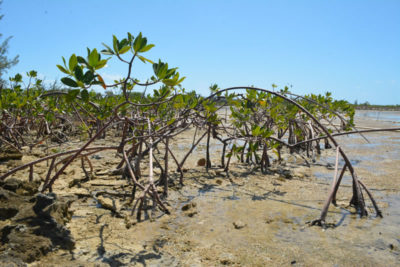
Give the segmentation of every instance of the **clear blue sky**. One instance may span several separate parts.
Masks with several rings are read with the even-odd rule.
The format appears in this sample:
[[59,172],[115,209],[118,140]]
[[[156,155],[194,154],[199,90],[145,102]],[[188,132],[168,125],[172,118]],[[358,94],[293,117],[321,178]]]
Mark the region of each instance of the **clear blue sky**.
[[[270,89],[273,82],[280,87],[293,84],[292,92],[300,94],[332,92],[335,98],[375,104],[400,104],[400,1],[379,0],[375,1],[364,0],[354,1],[345,0],[327,1],[276,1],[164,0],[155,1],[97,0],[4,0],[0,12],[6,16],[0,22],[0,31],[4,37],[13,36],[10,42],[9,56],[20,54],[20,63],[8,72],[9,76],[35,69],[49,81],[63,78],[62,74],[55,66],[61,62],[61,56],[68,57],[73,53],[86,56],[86,47],[102,49],[101,43],[111,44],[113,34],[120,38],[125,37],[127,32],[137,35],[141,31],[155,47],[148,55],[153,61],[159,58],[178,68],[181,74],[187,77],[183,84],[185,88],[206,95],[210,84],[216,83],[222,88],[241,85],[252,85]],[[102,74],[108,79],[125,76],[126,68],[112,60]],[[151,73],[151,65],[139,63],[135,67],[136,76],[140,79]]]

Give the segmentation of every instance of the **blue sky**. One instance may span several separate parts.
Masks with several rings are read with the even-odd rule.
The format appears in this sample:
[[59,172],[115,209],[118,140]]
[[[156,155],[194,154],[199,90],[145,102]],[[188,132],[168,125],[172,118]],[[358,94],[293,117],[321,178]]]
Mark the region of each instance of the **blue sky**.
[[[332,92],[335,98],[375,104],[400,104],[400,1],[381,0],[377,1],[362,0],[358,1],[339,0],[333,1],[267,1],[175,0],[152,1],[102,0],[4,0],[0,12],[6,16],[0,21],[0,31],[4,37],[13,36],[10,42],[9,56],[20,55],[20,63],[9,71],[8,76],[36,69],[48,82],[64,77],[55,66],[62,62],[61,57],[68,57],[73,53],[86,56],[86,48],[102,48],[101,43],[111,44],[113,34],[122,39],[129,32],[136,36],[141,31],[155,46],[147,55],[155,61],[159,58],[178,68],[181,74],[187,77],[183,84],[185,88],[206,95],[211,84],[216,82],[221,88],[252,85],[270,89],[273,82],[279,86],[292,85],[292,92],[302,94]],[[102,71],[104,77],[109,80],[124,76],[127,69],[116,61],[110,61],[107,68]],[[134,67],[134,72],[139,79],[146,79],[151,73],[151,65],[138,62]]]

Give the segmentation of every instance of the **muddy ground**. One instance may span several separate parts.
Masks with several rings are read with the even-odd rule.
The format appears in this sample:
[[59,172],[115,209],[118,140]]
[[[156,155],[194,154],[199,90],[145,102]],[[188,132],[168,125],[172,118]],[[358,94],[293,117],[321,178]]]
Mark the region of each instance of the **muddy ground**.
[[[166,215],[158,211],[150,218],[138,223],[130,213],[130,186],[121,176],[108,173],[122,160],[112,152],[102,152],[91,157],[94,173],[90,181],[86,179],[78,161],[70,166],[55,184],[54,191],[58,199],[69,200],[72,217],[66,225],[74,239],[74,248],[66,249],[57,244],[28,266],[265,266],[397,266],[400,261],[400,150],[400,132],[365,133],[369,143],[357,135],[337,138],[352,161],[359,177],[371,190],[383,213],[383,219],[376,218],[371,203],[367,201],[370,217],[360,219],[348,205],[351,197],[351,178],[346,174],[338,195],[338,207],[332,205],[326,221],[333,226],[326,229],[308,226],[307,222],[318,218],[327,195],[334,172],[335,150],[324,150],[315,163],[309,160],[310,168],[300,156],[284,154],[286,164],[273,166],[269,174],[261,174],[259,169],[235,162],[228,177],[217,167],[220,159],[221,145],[213,143],[212,156],[213,168],[207,173],[204,167],[197,166],[197,161],[205,155],[203,143],[189,159],[185,166],[184,187],[178,185],[178,173],[170,173],[171,183],[167,203],[172,215]],[[54,153],[78,147],[82,143],[77,139],[61,145],[50,144],[50,149],[44,145],[31,151],[25,150],[21,160],[12,160],[0,163],[0,174],[11,168],[44,156],[48,153]],[[384,116],[371,117],[364,111],[357,111],[357,126],[370,127],[399,127],[398,121],[388,120]],[[176,149],[186,150],[192,142],[193,131],[171,142]],[[35,168],[34,180],[40,183],[46,176],[46,162]],[[10,178],[28,180],[28,169],[17,173]],[[115,138],[110,136],[103,140],[96,141],[96,145],[115,144]],[[147,174],[147,165],[143,164],[144,180]],[[170,168],[175,168],[173,160]],[[9,223],[2,220],[2,225]]]

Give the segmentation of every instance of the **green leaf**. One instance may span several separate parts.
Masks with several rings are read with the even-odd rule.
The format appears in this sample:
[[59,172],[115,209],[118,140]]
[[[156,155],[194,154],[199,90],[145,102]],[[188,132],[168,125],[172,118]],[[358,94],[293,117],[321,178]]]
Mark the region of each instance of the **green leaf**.
[[70,74],[72,74],[68,71],[63,67],[61,65],[57,65],[58,69],[62,72],[69,75]]
[[140,55],[137,55],[140,60],[144,63],[149,62],[149,63],[154,64],[154,62]]
[[123,54],[129,51],[131,47],[130,46],[126,46],[124,47],[119,50],[119,54]]
[[261,130],[260,126],[255,126],[252,130],[252,135],[256,137],[260,135],[261,131]]
[[82,100],[86,102],[88,102],[89,98],[89,94],[87,90],[85,89],[80,92]]
[[80,91],[80,89],[72,89],[74,90],[69,90],[66,96],[66,98],[67,102],[71,102],[75,100]]
[[73,79],[66,77],[65,77],[61,79],[61,82],[68,86],[73,87],[78,87],[78,84]]
[[119,43],[117,38],[114,34],[113,37],[113,48],[116,53],[118,53],[119,49],[118,50]]
[[173,124],[176,120],[176,118],[173,118],[167,122],[167,125],[169,125]]
[[33,70],[32,70],[28,73],[26,74],[30,77],[34,77],[33,78],[37,77],[37,72]]
[[178,84],[182,83],[185,79],[187,77],[183,77],[177,81],[177,85]]
[[87,66],[88,64],[84,58],[80,56],[77,56],[77,59],[80,64],[83,64]]
[[[134,50],[136,53],[140,51],[139,50],[143,47],[141,46],[143,41],[142,35],[141,31],[134,41],[133,46]],[[147,40],[146,41],[147,43]]]
[[82,68],[81,68],[78,64],[75,68],[74,74],[75,78],[79,81],[82,81],[84,77]]
[[78,62],[77,58],[75,54],[74,54],[70,57],[69,62],[69,69],[72,73],[74,71],[75,67],[78,63]]
[[112,49],[107,45],[103,43],[102,43],[104,47],[105,45],[106,49],[101,51],[103,54],[108,55],[114,55],[114,53]]
[[92,81],[95,77],[94,73],[90,70],[89,70],[84,74],[83,81],[84,83],[88,84],[92,82]]
[[150,44],[145,46],[141,49],[140,48],[140,52],[147,52],[148,51],[155,46],[154,44]]
[[176,85],[176,81],[172,79],[166,79],[162,80],[163,83],[168,86],[174,86]]
[[96,66],[95,67],[96,70],[103,68],[107,63],[107,60],[100,60]]
[[127,36],[128,34],[128,39],[129,43],[132,43],[133,39],[134,41],[134,36],[130,33],[128,31]]
[[89,65],[93,67],[96,67],[98,63],[99,59],[99,55],[97,51],[97,49],[93,49],[90,54],[88,60],[89,58]]

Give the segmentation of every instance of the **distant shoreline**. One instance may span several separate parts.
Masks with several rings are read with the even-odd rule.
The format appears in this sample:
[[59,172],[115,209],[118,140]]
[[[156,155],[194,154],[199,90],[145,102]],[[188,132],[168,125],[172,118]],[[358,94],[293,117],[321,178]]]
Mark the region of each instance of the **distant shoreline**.
[[393,106],[389,106],[371,105],[354,105],[354,108],[357,110],[363,110],[380,111],[400,111],[400,105]]

